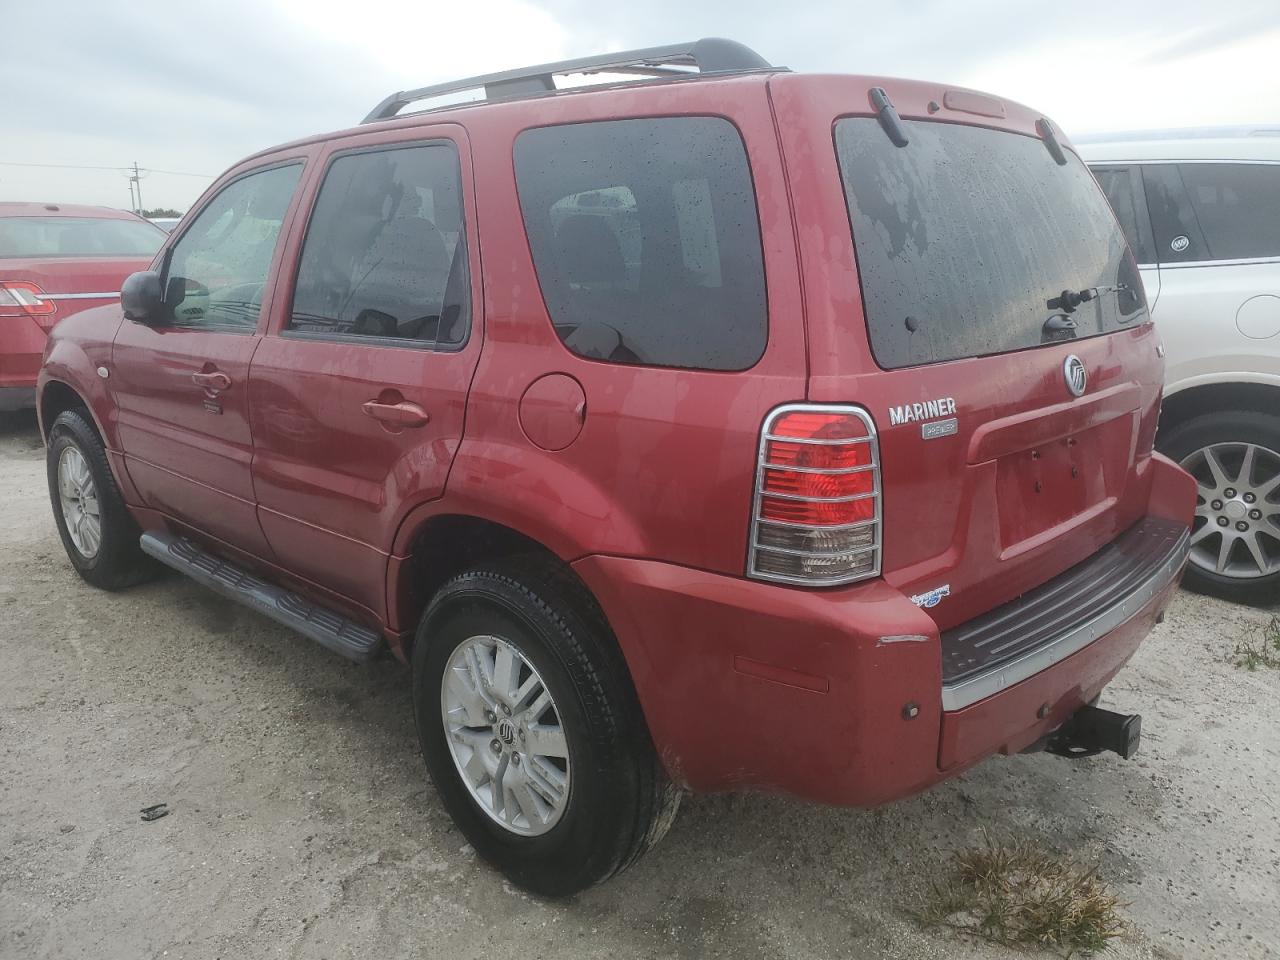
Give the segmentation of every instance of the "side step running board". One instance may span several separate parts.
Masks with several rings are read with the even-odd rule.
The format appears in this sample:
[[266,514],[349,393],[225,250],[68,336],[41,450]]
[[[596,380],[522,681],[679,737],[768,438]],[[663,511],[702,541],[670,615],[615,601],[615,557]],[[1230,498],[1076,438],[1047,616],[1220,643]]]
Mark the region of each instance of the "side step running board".
[[290,628],[353,661],[364,662],[381,646],[382,638],[378,632],[256,577],[234,564],[205,551],[189,540],[164,533],[147,532],[140,539],[140,549],[160,562]]

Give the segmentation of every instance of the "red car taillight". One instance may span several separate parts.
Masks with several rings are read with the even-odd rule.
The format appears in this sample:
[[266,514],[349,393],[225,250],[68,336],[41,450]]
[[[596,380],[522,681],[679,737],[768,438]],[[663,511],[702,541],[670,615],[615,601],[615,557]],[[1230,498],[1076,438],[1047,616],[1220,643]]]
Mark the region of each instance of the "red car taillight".
[[28,316],[32,317],[53,315],[56,311],[56,304],[51,300],[43,299],[43,291],[36,284],[24,281],[0,280],[0,317],[9,317]]
[[880,574],[880,491],[878,445],[871,415],[857,407],[794,404],[774,409],[765,421],[760,444],[747,575],[759,579],[814,586],[845,584]]

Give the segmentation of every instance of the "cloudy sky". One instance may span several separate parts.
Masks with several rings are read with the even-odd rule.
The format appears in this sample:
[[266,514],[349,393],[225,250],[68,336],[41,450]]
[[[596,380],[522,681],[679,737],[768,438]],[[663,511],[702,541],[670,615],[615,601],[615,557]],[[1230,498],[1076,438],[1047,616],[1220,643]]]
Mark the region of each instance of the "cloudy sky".
[[596,0],[479,0],[450,4],[421,0],[222,0],[216,3],[139,0],[117,5],[97,0],[0,0],[0,35],[7,38],[0,60],[0,200],[54,200],[128,206],[130,192],[123,172],[67,167],[122,167],[136,161],[148,171],[142,183],[144,205],[187,208],[217,173],[252,151],[307,134],[353,125],[388,91],[542,61],[711,36],[729,36],[796,70],[864,73],[929,79],[984,89],[1033,105],[1073,134],[1156,127],[1280,123],[1280,4],[1275,0],[1059,0],[921,0],[896,4],[882,0],[706,0],[657,0],[619,5]]

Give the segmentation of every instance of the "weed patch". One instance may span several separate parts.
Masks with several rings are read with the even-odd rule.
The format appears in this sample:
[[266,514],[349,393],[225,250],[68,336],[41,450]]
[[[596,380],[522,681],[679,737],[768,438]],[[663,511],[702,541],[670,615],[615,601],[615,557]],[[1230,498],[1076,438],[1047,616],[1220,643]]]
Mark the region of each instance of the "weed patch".
[[964,934],[1007,946],[1051,948],[1067,956],[1096,953],[1104,948],[1124,927],[1118,913],[1119,900],[1099,877],[1096,865],[1085,865],[1022,839],[1000,844],[985,836],[982,847],[954,854],[945,876],[934,882],[918,915],[926,925],[950,928]]
[[1235,666],[1252,671],[1262,668],[1280,669],[1280,617],[1273,616],[1267,624],[1249,633],[1236,643],[1231,656],[1231,660]]

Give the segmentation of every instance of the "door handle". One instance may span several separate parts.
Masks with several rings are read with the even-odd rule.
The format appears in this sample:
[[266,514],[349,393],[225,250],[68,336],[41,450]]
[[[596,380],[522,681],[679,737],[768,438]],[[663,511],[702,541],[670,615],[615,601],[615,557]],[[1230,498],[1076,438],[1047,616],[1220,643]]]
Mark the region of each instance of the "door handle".
[[365,414],[391,427],[400,428],[418,428],[426,425],[430,419],[428,413],[416,404],[406,401],[384,403],[375,399],[362,403],[362,409]]
[[212,372],[196,372],[191,375],[192,382],[206,390],[219,391],[228,390],[232,384],[231,377],[219,371]]

